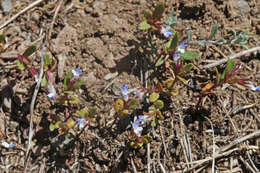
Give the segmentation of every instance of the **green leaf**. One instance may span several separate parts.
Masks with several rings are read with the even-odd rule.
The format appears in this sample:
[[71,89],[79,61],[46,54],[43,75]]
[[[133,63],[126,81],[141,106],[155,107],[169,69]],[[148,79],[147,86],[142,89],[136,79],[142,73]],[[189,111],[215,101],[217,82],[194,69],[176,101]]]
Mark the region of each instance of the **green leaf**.
[[41,86],[45,86],[47,83],[46,75],[44,75],[41,82]]
[[192,37],[192,30],[188,30],[187,33],[187,38],[188,36],[187,40],[188,42],[191,41]]
[[182,68],[182,69],[179,75],[182,76],[180,75],[184,75],[190,72],[193,68],[193,64],[191,63],[187,64]]
[[0,43],[5,43],[5,39],[6,35],[4,34],[0,34]]
[[168,79],[165,83],[167,89],[171,89],[174,85],[173,81],[174,83],[174,80],[172,79]]
[[152,126],[155,127],[157,125],[158,121],[156,117],[157,116],[153,116],[152,122]]
[[69,103],[71,104],[75,104],[79,103],[80,99],[78,97],[74,96],[70,98]]
[[177,74],[177,78],[182,82],[185,84],[189,83],[188,82],[188,81],[178,75]]
[[67,90],[68,85],[70,81],[73,76],[73,75],[72,71],[71,71],[67,73],[64,80],[64,89]]
[[221,76],[221,81],[223,81],[226,77],[228,74],[232,73],[233,69],[235,68],[236,62],[235,60],[229,59],[227,63],[226,67],[222,75]]
[[139,26],[138,26],[140,30],[147,30],[151,28],[151,26],[148,22],[147,24],[147,21],[144,21],[140,23]]
[[210,40],[214,37],[217,32],[218,28],[218,26],[216,23],[212,28],[210,35],[208,39],[209,40]]
[[31,45],[31,46],[27,48],[23,54],[24,57],[28,57],[33,54],[36,50],[36,45]]
[[85,84],[85,81],[81,80],[77,82],[73,85],[73,89],[76,89]]
[[152,13],[149,9],[149,11],[144,11],[144,15],[145,19],[151,19],[152,17]]
[[171,50],[172,52],[176,49],[178,42],[179,38],[179,34],[177,31],[175,35],[174,34],[174,38],[172,38],[167,44],[167,46],[170,52]]
[[26,69],[25,68],[24,64],[19,61],[20,60],[16,60],[16,64],[18,65],[18,69],[22,71]]
[[63,92],[66,94],[73,94],[73,91],[69,90]]
[[156,110],[157,109],[153,106],[155,105],[153,105],[148,108],[149,110],[149,114],[153,114]]
[[218,86],[221,82],[221,75],[219,73],[218,69],[215,67],[216,74],[217,84]]
[[82,109],[76,112],[80,117],[84,118],[88,116],[89,112],[85,109]]
[[156,67],[162,65],[164,62],[164,57],[163,56],[159,58],[155,65]]
[[139,102],[138,99],[132,99],[128,102],[129,106],[129,109],[135,109],[137,106]]
[[158,99],[160,95],[157,93],[153,92],[149,97],[149,101],[153,103],[154,102]]
[[66,123],[69,128],[73,128],[75,126],[76,122],[75,121],[71,119],[72,120],[67,121],[67,123]]
[[51,63],[49,56],[49,55],[46,54],[44,57],[44,61],[46,65],[50,65]]
[[181,57],[179,58],[182,58],[184,60],[189,60],[190,61],[195,59],[199,57],[199,54],[195,52],[187,51],[183,53],[180,53]]
[[162,100],[158,100],[154,102],[154,106],[159,109],[163,109],[164,106],[164,102]]
[[158,19],[161,18],[163,13],[165,9],[164,3],[160,2],[156,5],[154,12],[153,10],[153,17],[154,19]]
[[176,26],[178,24],[177,19],[174,14],[174,9],[172,9],[170,13],[170,15],[168,19],[165,23],[168,25],[171,25]]
[[51,123],[49,126],[50,131],[54,131],[56,128],[56,126],[55,125]]
[[97,108],[95,107],[91,108],[88,110],[88,113],[89,117],[92,117],[97,114]]

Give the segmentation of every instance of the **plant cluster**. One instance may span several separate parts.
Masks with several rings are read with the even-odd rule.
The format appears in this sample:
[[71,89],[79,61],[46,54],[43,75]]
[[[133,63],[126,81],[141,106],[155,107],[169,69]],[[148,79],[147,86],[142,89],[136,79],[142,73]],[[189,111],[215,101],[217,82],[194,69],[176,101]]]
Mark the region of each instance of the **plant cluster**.
[[[50,123],[49,128],[51,132],[57,129],[60,134],[66,134],[66,136],[70,136],[69,130],[73,128],[77,125],[80,129],[84,129],[94,118],[97,113],[97,109],[95,107],[88,109],[82,108],[84,109],[77,110],[74,105],[80,104],[80,99],[76,95],[77,90],[83,85],[85,84],[85,81],[81,80],[82,68],[78,67],[69,71],[65,76],[63,83],[63,90],[61,94],[57,94],[55,87],[56,85],[55,74],[57,67],[57,60],[46,54],[42,56],[44,60],[43,71],[43,76],[41,82],[41,87],[46,87],[50,93],[46,94],[56,107],[63,107],[65,111],[62,114],[62,116],[58,115],[50,115],[49,118]],[[18,74],[21,76],[25,71],[29,71],[30,75],[34,77],[34,81],[38,83],[39,79],[40,67],[35,67],[32,59],[29,57],[34,54],[37,49],[35,45],[31,45],[25,50],[23,54],[18,54],[16,59]],[[3,51],[5,42],[5,35],[0,35],[0,50]],[[1,144],[7,146],[6,142]]]
[[[156,88],[154,89],[150,86],[147,88],[141,88],[142,93],[142,97],[137,97],[135,94],[131,95],[132,92],[128,90],[128,85],[126,84],[121,87],[122,99],[117,99],[114,104],[115,109],[121,117],[132,115],[136,115],[135,109],[146,110],[146,105],[149,104],[148,111],[143,111],[143,115],[135,116],[132,126],[132,131],[130,139],[130,145],[134,148],[139,148],[153,139],[149,134],[143,134],[143,129],[149,125],[156,127],[158,119],[163,119],[163,113],[161,112],[164,106],[164,101],[159,99],[161,94],[163,93],[169,96],[174,96],[178,94],[178,91],[175,86],[179,81],[185,85],[189,84],[187,78],[192,71],[194,67],[193,61],[199,58],[199,53],[190,51],[188,50],[188,46],[192,44],[197,44],[203,46],[207,43],[219,45],[226,44],[237,44],[247,49],[247,42],[250,38],[247,30],[238,34],[235,30],[232,30],[234,36],[229,40],[222,38],[218,40],[212,40],[216,34],[218,29],[218,24],[214,25],[209,36],[206,40],[191,41],[192,36],[192,32],[189,30],[185,36],[183,32],[179,32],[173,28],[178,24],[177,18],[174,15],[174,11],[172,10],[169,17],[166,21],[163,21],[163,14],[165,10],[165,4],[160,2],[155,7],[153,11],[149,10],[144,12],[143,22],[139,23],[139,29],[145,31],[146,31],[147,44],[140,43],[137,47],[138,51],[146,58],[147,53],[152,56],[152,67],[155,69],[160,66],[164,68],[171,76],[165,81],[157,84]],[[210,80],[197,87],[199,91],[199,97],[196,109],[200,108],[202,99],[209,95],[216,95],[214,89],[226,83],[231,84],[239,84],[250,88],[254,91],[260,91],[260,87],[256,87],[248,79],[238,76],[238,72],[242,71],[242,66],[236,63],[236,61],[229,59],[223,72],[221,74],[217,68],[215,68],[216,76],[214,81]]]

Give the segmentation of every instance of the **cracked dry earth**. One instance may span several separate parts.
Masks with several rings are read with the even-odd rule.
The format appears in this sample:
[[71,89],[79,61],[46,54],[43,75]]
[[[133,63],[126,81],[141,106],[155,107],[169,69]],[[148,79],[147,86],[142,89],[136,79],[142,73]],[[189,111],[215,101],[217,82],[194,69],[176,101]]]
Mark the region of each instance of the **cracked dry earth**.
[[[58,107],[46,97],[47,88],[40,88],[36,101],[33,119],[35,130],[31,152],[27,162],[27,169],[25,170],[25,156],[28,143],[30,112],[30,104],[35,85],[32,77],[26,71],[19,79],[14,75],[15,69],[15,58],[6,59],[0,58],[0,77],[1,105],[3,110],[0,115],[1,139],[6,135],[6,141],[14,143],[17,147],[13,149],[0,148],[0,172],[148,172],[190,172],[201,169],[201,172],[211,172],[212,160],[202,163],[203,159],[211,157],[213,148],[220,150],[235,140],[251,133],[259,131],[260,121],[259,107],[260,95],[247,89],[228,86],[217,88],[217,97],[207,98],[204,102],[204,109],[198,112],[192,110],[197,100],[196,93],[178,83],[179,95],[172,98],[165,98],[167,105],[163,113],[164,118],[151,133],[153,140],[149,145],[137,150],[130,149],[129,140],[134,114],[122,120],[117,117],[112,104],[118,96],[120,91],[119,87],[127,83],[131,88],[144,86],[142,74],[145,69],[140,62],[143,57],[135,51],[134,43],[144,38],[145,33],[137,29],[141,21],[143,11],[147,9],[153,9],[158,1],[140,0],[86,0],[58,1],[46,0],[22,14],[15,20],[0,30],[7,35],[7,49],[4,53],[14,56],[22,52],[33,43],[40,47],[42,42],[41,33],[45,33],[50,37],[46,42],[46,52],[58,60],[58,69],[56,75],[56,85],[58,94],[62,92],[62,81],[65,73],[74,68],[79,67],[83,70],[83,78],[86,82],[77,94],[82,101],[75,109],[95,106],[99,109],[95,121],[75,140],[69,141],[60,136],[55,132],[50,132],[48,119],[51,114],[62,114]],[[198,0],[194,1],[186,0],[172,0],[166,2],[166,17],[173,7],[179,22],[177,29],[186,31],[190,28],[193,32],[192,40],[199,40],[207,38],[213,25],[217,23],[220,27],[215,39],[231,37],[232,29],[239,31],[249,30],[254,39],[249,39],[248,48],[259,46],[260,26],[260,1],[254,0]],[[259,135],[232,148],[238,150],[215,159],[215,168],[221,172],[250,172],[249,164],[260,170]],[[223,54],[228,56],[243,50],[240,46],[204,46],[192,45],[190,49],[200,52],[201,58],[193,63],[198,66],[190,76],[193,82],[207,82],[212,76],[214,69],[202,70],[198,67],[223,58]],[[260,54],[256,52],[239,58],[239,62],[245,69],[241,74],[260,86]],[[8,14],[0,10],[0,25],[33,2],[32,0],[13,1],[11,10]],[[150,76],[147,80],[152,84],[161,79]],[[31,56],[36,66],[40,64],[40,59],[35,56]],[[55,12],[60,3],[60,8],[53,24]],[[214,146],[211,128],[214,128]],[[252,150],[247,150],[242,148],[256,147]],[[152,73],[157,69],[147,69]],[[165,76],[163,70],[160,75]],[[76,129],[72,134],[77,134]]]

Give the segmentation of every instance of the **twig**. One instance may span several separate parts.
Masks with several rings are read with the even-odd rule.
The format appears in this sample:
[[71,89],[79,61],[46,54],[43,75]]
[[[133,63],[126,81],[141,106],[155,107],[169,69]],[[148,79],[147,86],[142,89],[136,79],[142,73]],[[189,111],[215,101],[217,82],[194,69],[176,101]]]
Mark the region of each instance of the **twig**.
[[133,158],[131,156],[131,164],[133,168],[134,173],[138,173],[137,172],[135,165],[133,161]]
[[0,30],[4,27],[6,26],[22,14],[24,13],[35,6],[42,2],[44,0],[38,0],[34,2],[22,10],[18,13],[11,17],[11,18],[1,25],[0,26]]
[[162,133],[161,126],[160,128],[160,133],[162,140],[164,148],[164,151],[168,159],[169,158],[170,158],[167,151],[167,147],[166,146],[164,137]]
[[250,165],[249,163],[244,160],[242,156],[239,156],[239,158],[249,170],[251,170],[252,173],[257,173]]
[[229,149],[240,143],[241,143],[249,139],[254,138],[260,136],[260,130],[258,130],[250,134],[243,137],[237,139],[233,141],[229,144],[225,146],[220,149],[220,153],[224,152]]
[[151,167],[150,163],[151,165],[150,151],[150,143],[148,143],[147,146],[147,165],[148,173],[152,172],[151,171]]
[[159,164],[161,169],[163,173],[166,173],[166,171],[161,162],[159,160]]
[[50,29],[48,33],[48,42],[50,40],[51,36],[51,35],[55,21],[57,17],[59,11],[62,3],[63,1],[64,0],[60,0],[58,5],[55,11],[53,19],[51,24]]
[[[242,56],[246,54],[260,50],[260,47],[254,47],[256,48],[252,48],[238,53],[230,56],[229,59],[234,59]],[[229,60],[225,58],[223,59],[222,59],[216,62],[206,65],[202,67],[204,69],[211,68],[222,64],[227,62]]]
[[215,142],[214,132],[213,125],[210,119],[206,117],[206,118],[210,123],[212,131],[212,134],[213,138],[212,136],[213,140],[213,146],[212,159],[213,157],[212,164],[212,173],[216,172],[214,171],[215,165],[215,153],[216,149]]
[[29,152],[31,148],[31,143],[34,131],[33,133],[33,117],[34,107],[37,95],[40,88],[41,83],[43,74],[44,60],[44,53],[45,43],[43,43],[41,54],[41,59],[40,70],[39,79],[36,85],[32,99],[30,106],[30,123],[28,139],[28,144],[26,153],[25,162],[25,166],[26,164],[24,171],[25,172],[26,172],[27,164],[28,163],[27,160],[29,156]]

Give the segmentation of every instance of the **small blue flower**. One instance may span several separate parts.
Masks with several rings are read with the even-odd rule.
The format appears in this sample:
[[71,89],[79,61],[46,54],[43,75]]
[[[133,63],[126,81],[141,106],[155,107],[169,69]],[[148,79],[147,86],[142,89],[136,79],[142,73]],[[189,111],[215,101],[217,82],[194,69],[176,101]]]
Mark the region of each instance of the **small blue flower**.
[[79,67],[77,67],[75,71],[74,68],[72,71],[74,78],[79,78],[79,77],[82,73],[82,69]]
[[56,91],[53,85],[48,85],[49,92],[48,96],[51,100],[55,100],[54,99],[56,95]]
[[123,95],[125,101],[128,101],[128,95],[130,92],[128,86],[128,84],[124,84],[124,85],[120,87],[122,95]]
[[177,47],[177,51],[181,53],[184,53],[187,46],[187,44],[182,43]]
[[15,146],[15,144],[10,143],[12,144],[10,144],[4,141],[2,141],[1,144],[3,147],[8,148],[14,148]]
[[132,123],[132,127],[135,134],[139,137],[141,137],[141,135],[143,128],[139,125],[141,125],[141,122],[142,121],[138,120],[134,123]]
[[174,53],[173,56],[174,61],[176,61],[180,58],[180,54],[176,53]]
[[255,87],[253,83],[252,82],[248,82],[247,86],[252,90],[255,91],[260,92],[260,87],[258,86]]
[[161,31],[166,38],[169,38],[172,34],[172,33],[171,30],[170,32],[171,28],[170,26],[163,27],[162,25]]
[[76,121],[79,126],[79,127],[81,130],[84,126],[85,128],[85,125],[89,122],[84,118],[77,118],[77,120]]

